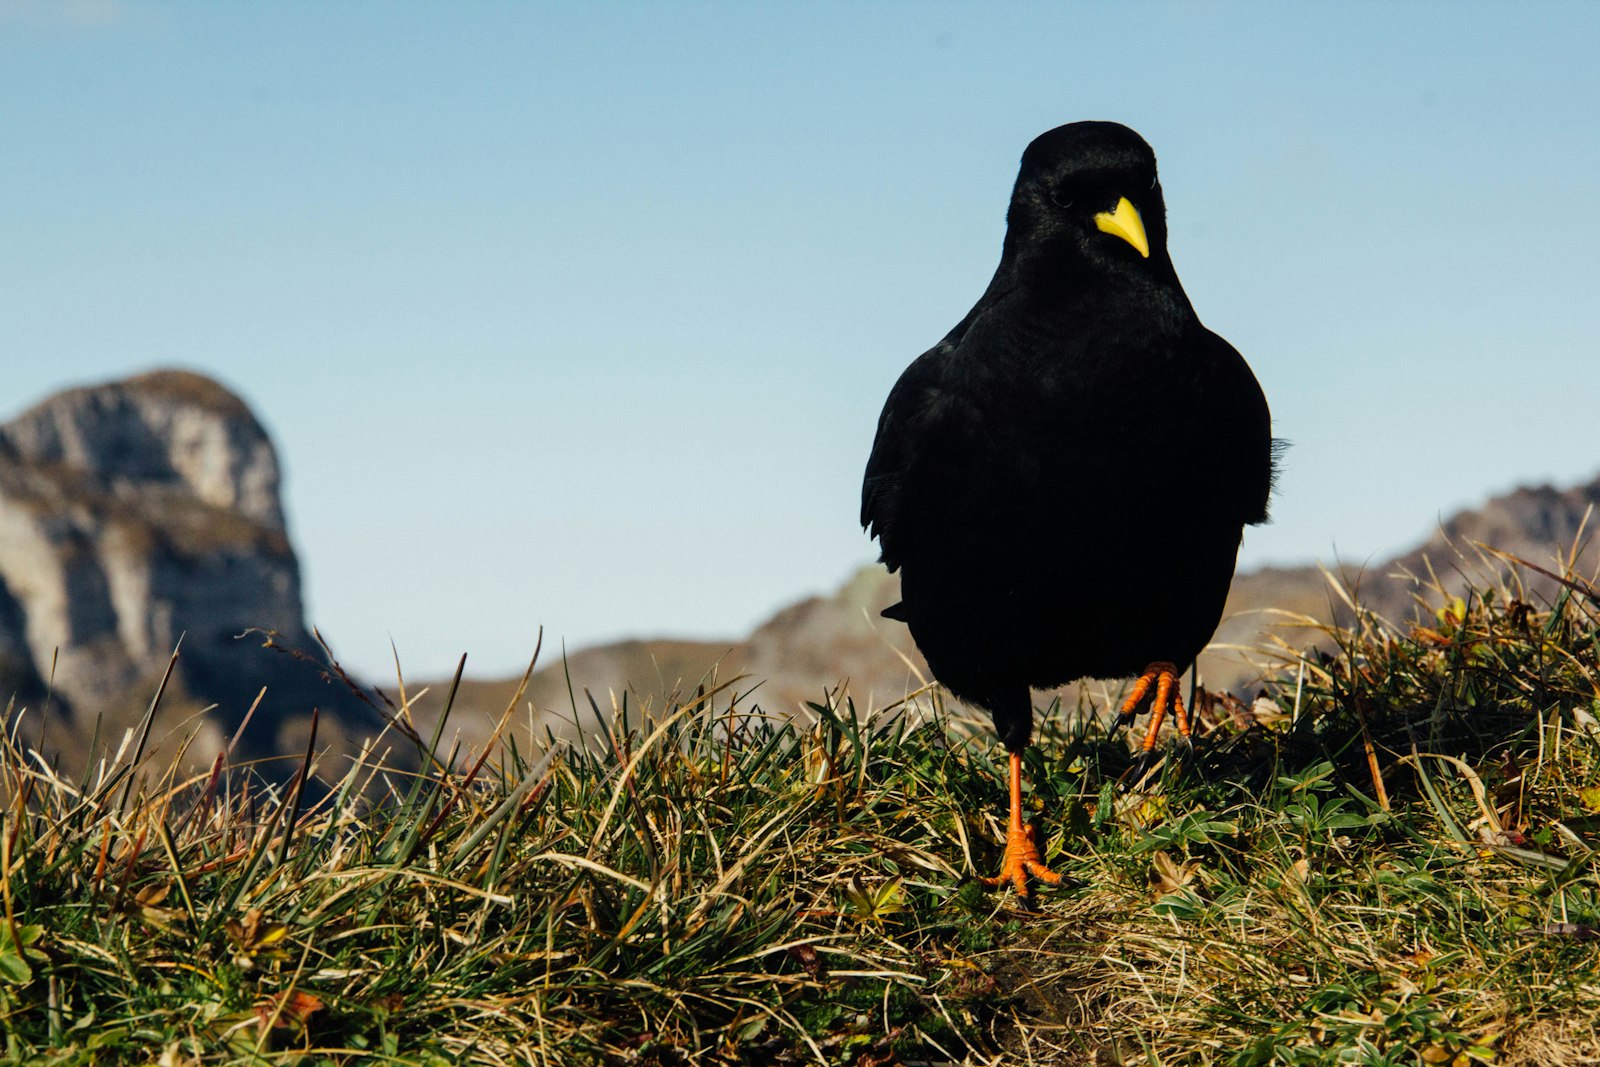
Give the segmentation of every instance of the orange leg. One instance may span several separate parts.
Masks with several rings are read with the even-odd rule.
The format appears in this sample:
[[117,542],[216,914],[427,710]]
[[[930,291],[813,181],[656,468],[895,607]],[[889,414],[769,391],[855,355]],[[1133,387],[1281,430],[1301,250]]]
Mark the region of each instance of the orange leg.
[[1029,874],[1052,885],[1061,882],[1062,876],[1048,869],[1044,864],[1034,827],[1022,821],[1021,804],[1021,754],[1013,751],[1010,755],[1010,812],[1005,849],[999,876],[979,878],[986,886],[997,887],[1008,883],[1014,886],[1019,897],[1026,899],[1029,895],[1028,880]]
[[1188,738],[1191,734],[1190,720],[1181,696],[1177,667],[1171,662],[1159,661],[1150,664],[1136,682],[1119,712],[1119,723],[1131,723],[1150,693],[1153,684],[1155,689],[1150,709],[1151,717],[1141,745],[1142,751],[1148,753],[1154,749],[1159,729],[1169,709],[1173,712],[1181,737]]

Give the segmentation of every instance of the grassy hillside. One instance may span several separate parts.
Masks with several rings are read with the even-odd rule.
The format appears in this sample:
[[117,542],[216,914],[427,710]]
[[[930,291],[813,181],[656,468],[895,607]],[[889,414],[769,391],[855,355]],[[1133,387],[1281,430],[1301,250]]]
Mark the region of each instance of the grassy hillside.
[[1600,873],[1592,860],[1600,825],[1600,615],[1592,589],[1540,607],[1482,588],[1441,606],[1431,626],[1396,632],[1366,616],[1331,636],[1340,651],[1290,662],[1255,706],[1204,699],[1197,746],[1135,782],[1126,745],[1084,707],[1048,715],[1029,761],[1030,800],[1064,887],[1040,891],[1033,907],[973,882],[999,864],[1003,756],[984,725],[950,719],[933,700],[913,716],[819,707],[814,725],[764,717],[739,682],[671,707],[627,710],[597,742],[528,752],[511,743],[408,777],[363,764],[337,778],[321,807],[225,777],[184,781],[134,760],[138,742],[84,780],[63,781],[12,743],[0,755],[6,805],[0,832],[0,1011],[7,1057],[25,1063],[675,1063],[1404,1064],[1600,1063]]

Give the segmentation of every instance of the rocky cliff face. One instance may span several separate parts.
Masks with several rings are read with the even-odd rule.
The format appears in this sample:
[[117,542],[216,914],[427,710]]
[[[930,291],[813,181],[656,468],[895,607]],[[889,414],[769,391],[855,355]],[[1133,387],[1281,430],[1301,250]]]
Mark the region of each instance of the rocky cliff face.
[[270,691],[245,741],[245,755],[274,753],[279,729],[317,704],[337,720],[363,717],[347,693],[323,684],[316,671],[241,634],[253,629],[278,631],[285,646],[313,648],[304,620],[298,565],[285,528],[277,456],[263,428],[240,399],[212,380],[183,371],[160,371],[113,383],[59,393],[0,427],[0,684],[35,704],[48,685],[54,710],[78,737],[103,716],[102,737],[132,720],[148,700],[173,650],[182,643],[171,709],[192,711],[207,707],[199,757],[233,732],[263,685]]

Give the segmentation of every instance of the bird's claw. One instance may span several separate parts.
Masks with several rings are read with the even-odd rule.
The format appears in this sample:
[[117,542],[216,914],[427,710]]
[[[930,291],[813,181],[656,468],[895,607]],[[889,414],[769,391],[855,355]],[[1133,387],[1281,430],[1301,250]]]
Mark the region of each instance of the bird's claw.
[[1177,665],[1166,661],[1159,661],[1150,664],[1137,680],[1119,711],[1118,725],[1131,725],[1144,703],[1149,700],[1151,717],[1140,746],[1143,753],[1148,754],[1154,750],[1160,727],[1169,709],[1173,714],[1181,737],[1187,742],[1191,733],[1190,720],[1181,696]]
[[1019,897],[1026,900],[1030,893],[1028,882],[1030,876],[1050,884],[1060,884],[1062,876],[1046,867],[1038,843],[1036,829],[1030,824],[1012,825],[1008,832],[1000,873],[993,877],[980,877],[979,881],[992,889],[1009,883],[1014,887]]
[[1137,783],[1142,781],[1153,769],[1162,757],[1162,753],[1154,749],[1141,752],[1130,767],[1121,777],[1121,781],[1125,784],[1131,782]]

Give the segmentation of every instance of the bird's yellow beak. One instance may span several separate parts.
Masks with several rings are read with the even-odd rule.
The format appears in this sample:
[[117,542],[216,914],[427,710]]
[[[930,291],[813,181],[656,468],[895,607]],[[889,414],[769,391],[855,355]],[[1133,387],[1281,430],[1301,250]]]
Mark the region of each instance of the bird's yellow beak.
[[1095,221],[1099,230],[1120,237],[1134,247],[1142,257],[1149,258],[1149,244],[1141,216],[1135,206],[1124,196],[1118,202],[1113,211],[1096,214]]

